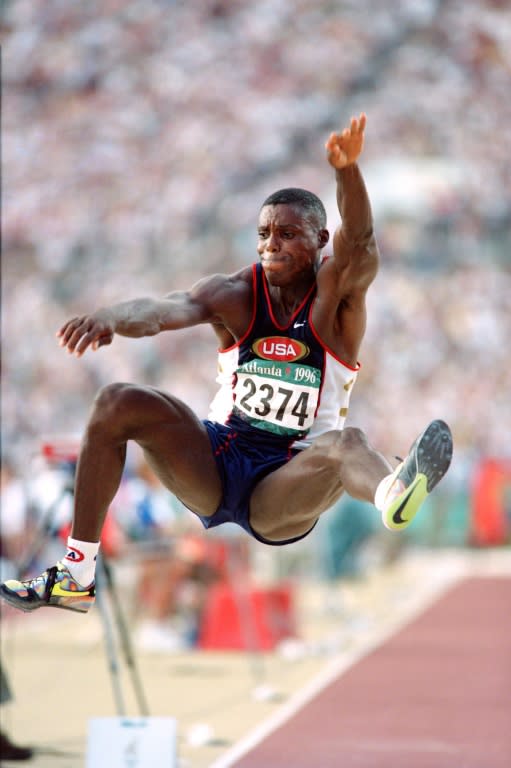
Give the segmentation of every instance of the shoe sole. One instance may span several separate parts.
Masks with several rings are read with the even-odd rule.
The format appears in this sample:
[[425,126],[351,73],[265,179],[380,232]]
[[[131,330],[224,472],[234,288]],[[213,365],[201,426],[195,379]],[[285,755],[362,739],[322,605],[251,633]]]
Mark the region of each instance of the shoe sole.
[[0,589],[0,597],[10,605],[19,610],[28,613],[38,609],[47,607],[73,611],[75,612],[86,613],[88,612],[93,603],[83,608],[75,606],[47,602],[43,601],[27,603],[21,598],[6,589],[1,584]]
[[417,465],[417,473],[425,476],[427,484],[427,493],[430,493],[446,473],[451,463],[453,451],[453,443],[450,428],[443,420],[435,420],[429,425],[421,436],[415,449]]
[[446,423],[441,420],[436,420],[431,423],[420,437],[414,449],[416,457],[416,475],[412,482],[385,512],[385,517],[383,521],[386,527],[392,530],[400,530],[409,525],[414,518],[423,502],[446,473],[452,460],[453,446],[451,431]]

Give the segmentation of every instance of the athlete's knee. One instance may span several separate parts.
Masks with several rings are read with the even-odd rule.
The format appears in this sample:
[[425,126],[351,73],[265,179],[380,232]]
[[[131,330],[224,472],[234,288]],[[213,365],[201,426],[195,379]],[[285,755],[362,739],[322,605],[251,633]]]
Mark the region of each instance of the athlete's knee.
[[364,432],[358,428],[354,427],[348,427],[341,430],[332,430],[323,434],[314,444],[324,455],[334,459],[342,458],[346,451],[352,451],[362,446],[367,445],[367,439]]
[[368,445],[367,436],[361,429],[354,427],[346,427],[340,433],[340,438],[341,448],[343,451],[348,450],[354,450]]
[[121,426],[132,411],[134,398],[136,397],[137,388],[135,386],[121,382],[116,382],[102,387],[97,394],[94,401],[88,427],[91,429],[116,429]]
[[124,400],[132,385],[121,382],[116,382],[107,385],[101,388],[96,395],[93,405],[93,414],[108,414],[118,409],[120,403]]

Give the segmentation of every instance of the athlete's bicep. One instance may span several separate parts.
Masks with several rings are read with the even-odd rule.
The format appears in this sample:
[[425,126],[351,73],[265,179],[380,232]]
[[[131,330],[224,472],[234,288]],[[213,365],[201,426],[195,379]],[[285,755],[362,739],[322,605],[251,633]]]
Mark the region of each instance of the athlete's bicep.
[[368,232],[360,241],[354,242],[347,240],[341,227],[334,234],[333,243],[334,255],[332,267],[335,266],[336,276],[340,298],[347,297],[354,293],[363,296],[374,279],[377,273],[379,265],[379,252],[377,242],[373,232]]
[[[163,301],[162,306],[163,329],[168,330],[201,324],[210,323],[214,325],[226,325],[226,317],[235,310],[240,301],[245,302],[247,289],[245,282],[240,280],[237,275],[229,276],[218,274],[201,279],[186,291],[176,291],[167,295]],[[240,287],[244,290],[240,294]]]
[[219,291],[223,282],[217,275],[204,278],[196,283],[187,291],[171,291],[160,301],[162,330],[172,330],[180,328],[185,328],[203,323],[212,323],[219,322]]

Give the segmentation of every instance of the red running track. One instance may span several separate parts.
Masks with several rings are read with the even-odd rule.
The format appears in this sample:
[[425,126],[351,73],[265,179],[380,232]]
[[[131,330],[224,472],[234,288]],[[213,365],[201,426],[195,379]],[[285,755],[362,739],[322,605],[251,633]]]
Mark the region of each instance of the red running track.
[[234,764],[235,768],[511,768],[511,578],[470,578],[456,585],[417,619],[330,684],[283,725]]

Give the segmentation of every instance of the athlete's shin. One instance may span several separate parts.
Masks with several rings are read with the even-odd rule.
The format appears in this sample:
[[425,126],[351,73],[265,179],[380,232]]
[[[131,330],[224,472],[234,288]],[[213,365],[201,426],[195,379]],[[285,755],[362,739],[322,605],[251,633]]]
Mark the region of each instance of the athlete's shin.
[[117,443],[109,437],[93,428],[89,427],[84,438],[77,466],[73,521],[71,534],[73,538],[87,542],[99,542],[107,511],[120,485],[126,457],[126,443]]

